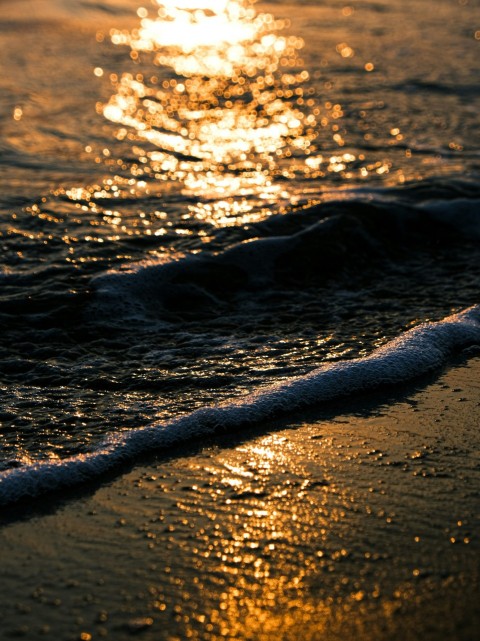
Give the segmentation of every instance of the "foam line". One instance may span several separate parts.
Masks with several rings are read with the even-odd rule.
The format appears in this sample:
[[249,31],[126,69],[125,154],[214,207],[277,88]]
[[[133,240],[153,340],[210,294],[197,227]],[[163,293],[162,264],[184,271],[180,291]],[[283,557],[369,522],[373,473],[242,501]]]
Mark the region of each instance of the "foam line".
[[436,323],[425,323],[405,333],[364,358],[325,364],[310,373],[226,404],[201,409],[167,423],[157,422],[145,427],[109,436],[92,452],[52,462],[40,462],[0,473],[0,505],[4,506],[25,499],[37,497],[47,492],[69,487],[97,478],[124,462],[135,462],[142,454],[170,447],[214,432],[239,430],[243,426],[261,421],[285,412],[389,385],[393,386],[431,371],[443,365],[452,353],[473,344],[480,344],[480,304]]

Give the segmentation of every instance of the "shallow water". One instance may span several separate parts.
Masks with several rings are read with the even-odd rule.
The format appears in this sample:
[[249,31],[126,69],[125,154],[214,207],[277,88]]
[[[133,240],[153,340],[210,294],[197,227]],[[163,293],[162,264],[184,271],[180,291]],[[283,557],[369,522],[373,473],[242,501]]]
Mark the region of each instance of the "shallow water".
[[253,5],[202,1],[196,14],[183,10],[181,1],[143,7],[131,0],[0,2],[1,79],[0,198],[0,340],[2,469],[88,452],[108,434],[142,427],[157,419],[167,420],[304,375],[325,362],[362,357],[420,322],[438,319],[478,303],[479,169],[478,8],[472,0],[426,2],[272,2]]

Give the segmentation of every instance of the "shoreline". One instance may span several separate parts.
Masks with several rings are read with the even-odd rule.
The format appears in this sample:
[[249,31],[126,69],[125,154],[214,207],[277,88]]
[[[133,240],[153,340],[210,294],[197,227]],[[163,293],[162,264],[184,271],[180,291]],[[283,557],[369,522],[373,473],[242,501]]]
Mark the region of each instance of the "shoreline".
[[364,357],[327,363],[305,374],[290,378],[276,385],[253,391],[245,396],[221,404],[206,406],[167,422],[155,421],[145,426],[109,435],[89,452],[60,459],[46,460],[5,471],[0,476],[0,508],[23,501],[32,502],[56,489],[60,491],[97,480],[128,464],[133,465],[143,455],[185,445],[190,441],[203,441],[225,431],[234,440],[234,433],[258,425],[281,421],[282,417],[343,399],[346,404],[350,403],[349,399],[359,395],[394,388],[434,371],[451,358],[453,352],[468,349],[475,351],[475,345],[480,341],[479,306],[475,305],[440,321],[420,324],[383,345]]
[[267,422],[262,433],[250,431],[245,438],[223,436],[194,451],[180,448],[172,456],[156,458],[41,513],[31,513],[1,528],[2,585],[0,623],[5,638],[81,640],[110,638],[122,641],[135,635],[148,640],[202,639],[301,640],[356,638],[383,640],[472,641],[479,624],[480,548],[478,502],[480,483],[479,389],[480,357],[472,356],[468,362],[453,364],[437,377],[393,396],[337,403],[338,410],[301,412],[293,418]]

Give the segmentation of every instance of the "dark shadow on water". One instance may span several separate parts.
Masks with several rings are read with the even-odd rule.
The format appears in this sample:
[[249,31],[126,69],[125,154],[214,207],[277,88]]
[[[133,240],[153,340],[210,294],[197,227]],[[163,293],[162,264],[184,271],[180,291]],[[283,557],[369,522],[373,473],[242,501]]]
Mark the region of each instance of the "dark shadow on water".
[[3,507],[0,516],[0,529],[13,523],[42,517],[54,514],[73,502],[86,500],[94,495],[98,489],[113,482],[121,476],[130,472],[137,466],[170,462],[179,458],[194,456],[206,448],[217,447],[225,449],[237,447],[257,437],[272,434],[284,430],[295,430],[306,423],[325,422],[337,417],[368,418],[378,415],[379,408],[387,408],[393,404],[405,402],[437,382],[446,371],[465,366],[472,356],[468,351],[453,358],[443,368],[392,388],[388,387],[344,398],[288,413],[254,424],[240,427],[238,432],[231,433],[219,432],[194,439],[170,448],[166,451],[159,450],[142,456],[134,461],[121,464],[98,477],[72,487],[55,490],[30,499],[25,499],[11,506]]

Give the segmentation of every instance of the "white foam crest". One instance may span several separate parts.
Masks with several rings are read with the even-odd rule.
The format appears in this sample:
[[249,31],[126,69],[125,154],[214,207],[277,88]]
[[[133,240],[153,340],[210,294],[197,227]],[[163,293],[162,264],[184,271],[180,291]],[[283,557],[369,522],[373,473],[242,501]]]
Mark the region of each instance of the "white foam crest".
[[217,431],[232,431],[246,425],[265,420],[279,414],[388,385],[396,385],[440,367],[452,353],[473,344],[480,344],[480,304],[436,323],[425,323],[407,332],[364,358],[325,364],[310,373],[227,404],[199,409],[190,414],[167,423],[156,423],[117,435],[110,435],[95,451],[53,462],[42,462],[3,472],[0,476],[0,505],[7,505],[52,491],[73,486],[100,477],[122,463],[133,462],[143,454],[167,448]]

